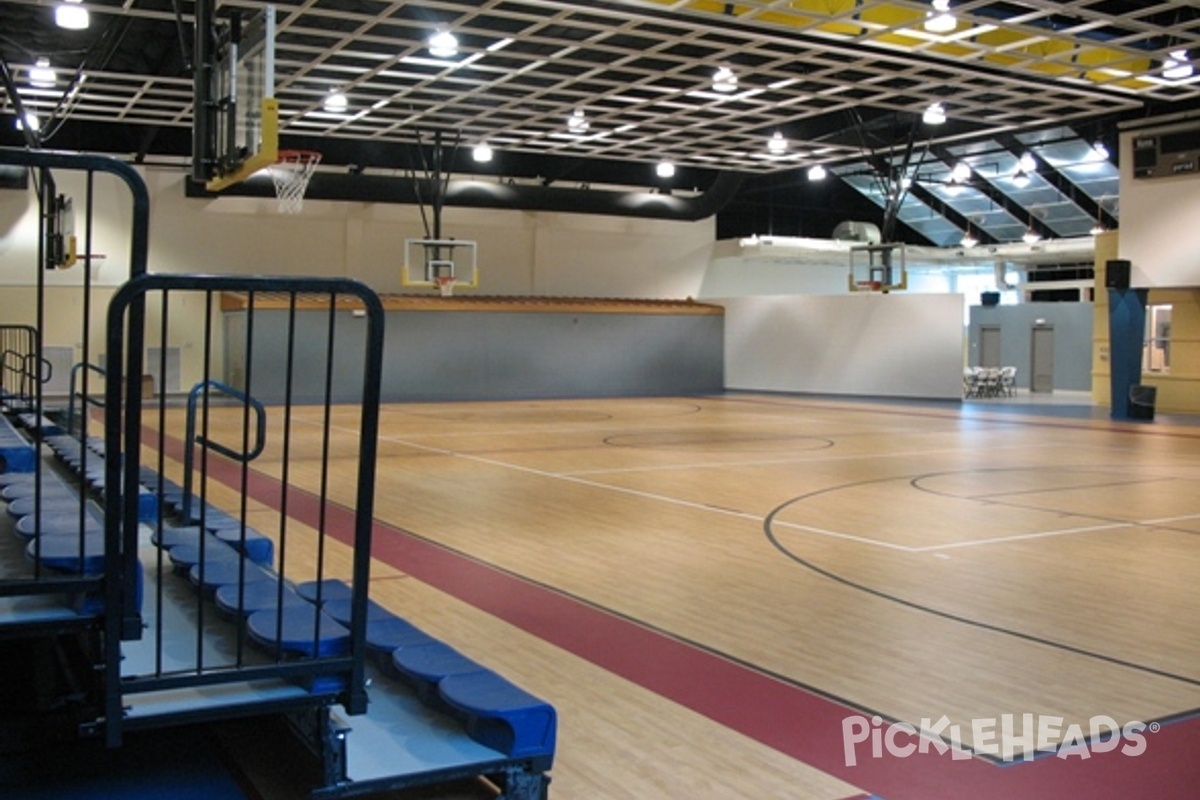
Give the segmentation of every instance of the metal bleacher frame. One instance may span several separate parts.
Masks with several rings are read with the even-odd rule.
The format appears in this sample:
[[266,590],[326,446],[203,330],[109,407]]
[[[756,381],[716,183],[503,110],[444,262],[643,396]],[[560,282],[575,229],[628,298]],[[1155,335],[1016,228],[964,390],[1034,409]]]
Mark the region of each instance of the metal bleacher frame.
[[[135,169],[108,157],[0,148],[0,162],[33,169],[38,181],[44,240],[46,187],[56,187],[49,170],[83,172],[86,188],[81,236],[84,265],[92,245],[92,188],[97,173],[112,174],[128,186],[131,198],[128,280],[115,290],[100,324],[88,265],[81,278],[83,331],[102,324],[105,336],[103,367],[91,364],[86,334],[81,362],[73,367],[68,409],[48,409],[44,402],[45,279],[38,267],[36,325],[2,325],[4,425],[29,443],[30,458],[16,471],[0,463],[1,516],[17,535],[0,539],[0,660],[20,658],[25,642],[71,649],[66,665],[70,712],[60,719],[76,736],[100,738],[110,749],[125,746],[128,731],[265,716],[282,717],[317,760],[321,778],[313,798],[338,798],[465,779],[487,778],[506,800],[546,799],[557,725],[554,708],[374,603],[368,597],[377,439],[383,357],[384,308],[374,291],[350,279],[151,274],[147,269],[149,195]],[[184,336],[200,337],[200,378],[185,400],[146,392],[144,354],[156,346],[162,375],[180,303],[203,310],[202,332],[193,321]],[[352,347],[362,386],[350,406],[357,405],[355,484],[336,499],[327,493],[333,396],[345,397],[345,368],[334,369],[334,354]],[[289,476],[293,415],[322,416],[320,486],[294,485]],[[323,388],[293,401],[293,385],[309,380],[313,351],[295,352],[296,309],[303,306],[310,327],[313,305],[327,309]],[[286,353],[254,333],[255,298],[269,298],[262,307],[290,306]],[[254,399],[255,360],[275,361],[258,380],[284,378],[284,399],[268,409]],[[264,480],[277,502],[269,531],[253,529],[247,500],[264,501]],[[218,330],[224,297],[240,295],[241,324]],[[272,589],[264,607],[249,608],[251,577]],[[291,545],[315,547],[316,558],[296,564],[284,557]],[[325,557],[333,538],[349,548],[349,568]],[[320,511],[293,523],[288,502]],[[266,450],[274,461],[252,474],[249,464]],[[234,606],[220,604],[221,591],[233,588]],[[32,512],[17,518],[17,502],[32,503]],[[23,485],[33,493],[24,500],[9,492]],[[91,377],[103,384],[103,393],[88,388]]]

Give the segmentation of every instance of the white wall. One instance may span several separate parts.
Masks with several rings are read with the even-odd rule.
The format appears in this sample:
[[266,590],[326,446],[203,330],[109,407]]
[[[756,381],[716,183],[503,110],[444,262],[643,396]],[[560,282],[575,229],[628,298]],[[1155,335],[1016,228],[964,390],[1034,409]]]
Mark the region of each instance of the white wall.
[[1200,217],[1200,172],[1174,177],[1136,179],[1132,177],[1132,138],[1137,135],[1149,135],[1185,129],[1200,129],[1200,118],[1181,125],[1142,128],[1121,134],[1120,185],[1120,230],[1119,257],[1131,261],[1131,285],[1140,288],[1200,286],[1200,226],[1196,222]]
[[954,399],[962,398],[962,295],[886,294],[859,293],[836,296],[741,297],[725,300],[725,382],[728,389],[740,390]]

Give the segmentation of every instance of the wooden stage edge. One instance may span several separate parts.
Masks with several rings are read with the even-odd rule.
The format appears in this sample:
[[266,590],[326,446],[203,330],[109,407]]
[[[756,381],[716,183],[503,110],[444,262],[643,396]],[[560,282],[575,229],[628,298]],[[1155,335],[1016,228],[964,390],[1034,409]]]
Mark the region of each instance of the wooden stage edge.
[[[514,313],[701,315],[723,316],[726,310],[720,305],[698,302],[690,298],[683,300],[622,298],[592,298],[521,296],[485,296],[458,295],[448,297],[426,294],[386,294],[379,296],[386,311],[458,312],[475,311]],[[259,309],[286,309],[290,306],[287,296],[281,293],[261,293],[254,295],[254,308]],[[250,298],[248,294],[226,292],[221,297],[221,311],[239,311],[249,308]],[[297,298],[296,310],[328,310],[330,300],[325,296],[310,295]],[[338,296],[334,307],[340,309],[362,308],[357,298]]]

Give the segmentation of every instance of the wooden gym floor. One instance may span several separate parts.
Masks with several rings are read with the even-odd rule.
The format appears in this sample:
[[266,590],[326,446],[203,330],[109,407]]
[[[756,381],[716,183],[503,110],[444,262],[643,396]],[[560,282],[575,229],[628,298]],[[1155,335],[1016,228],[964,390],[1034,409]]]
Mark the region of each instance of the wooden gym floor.
[[[1200,428],[1162,418],[1154,423],[1113,423],[1099,414],[951,403],[878,403],[771,395],[732,394],[706,397],[387,405],[382,411],[371,596],[558,706],[561,731],[550,796],[558,800],[636,798],[848,799],[1193,797],[1200,782],[1200,603]],[[1008,757],[992,751],[1006,714],[1025,726],[1048,725],[1050,746],[1089,735],[1098,717],[1140,731],[1051,756],[1019,738]],[[922,723],[984,753],[964,759],[925,745],[895,755],[882,745],[917,741],[883,736],[892,722]],[[305,487],[304,447],[293,447],[289,475],[293,486]],[[330,491],[351,499],[356,478],[344,469]],[[269,453],[252,466],[267,475],[282,474]],[[848,729],[875,738],[848,745]]]

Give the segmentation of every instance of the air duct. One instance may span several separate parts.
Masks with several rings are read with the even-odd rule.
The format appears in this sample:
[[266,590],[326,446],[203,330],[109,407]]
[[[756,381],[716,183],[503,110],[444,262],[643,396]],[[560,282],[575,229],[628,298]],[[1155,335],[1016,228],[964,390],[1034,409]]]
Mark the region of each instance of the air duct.
[[[684,196],[646,191],[619,191],[582,188],[573,189],[485,180],[460,179],[448,181],[443,200],[445,206],[562,212],[684,221],[695,221],[715,215],[732,199],[744,180],[743,175],[721,172],[706,191],[696,195]],[[421,197],[428,199],[432,194],[427,182],[381,176],[317,173],[312,177],[304,199],[409,204],[418,204]],[[274,197],[274,187],[266,176],[253,176],[249,180],[214,194],[192,181],[187,181],[186,192],[189,197],[246,196]]]
[[860,221],[842,221],[832,231],[832,239],[840,241],[846,241],[859,242],[867,244],[878,244],[882,242],[882,235],[879,227],[873,223]]

